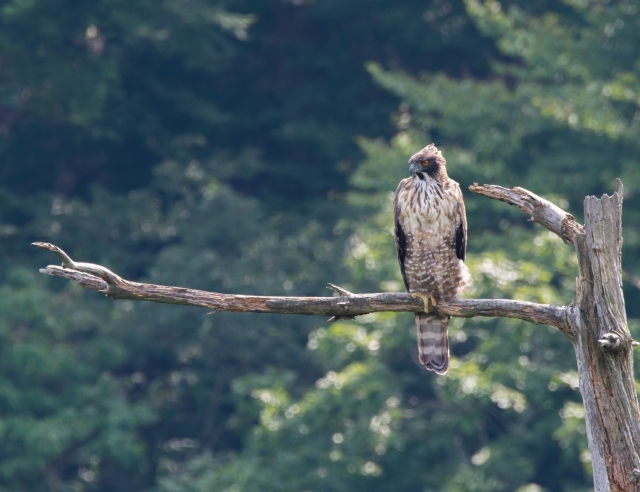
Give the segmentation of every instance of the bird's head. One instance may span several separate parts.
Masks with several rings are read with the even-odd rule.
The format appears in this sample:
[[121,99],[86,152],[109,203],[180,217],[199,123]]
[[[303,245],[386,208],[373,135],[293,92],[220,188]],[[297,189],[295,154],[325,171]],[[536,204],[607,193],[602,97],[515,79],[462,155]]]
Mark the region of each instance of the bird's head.
[[411,175],[423,180],[426,176],[437,179],[443,176],[446,177],[446,161],[440,152],[434,144],[430,144],[412,156],[409,160]]

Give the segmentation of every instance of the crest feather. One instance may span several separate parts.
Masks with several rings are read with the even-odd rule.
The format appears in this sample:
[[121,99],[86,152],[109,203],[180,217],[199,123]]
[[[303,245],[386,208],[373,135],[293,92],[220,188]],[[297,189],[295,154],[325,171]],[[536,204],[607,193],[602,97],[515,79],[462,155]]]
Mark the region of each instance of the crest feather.
[[436,144],[431,143],[415,154],[407,161],[411,164],[415,162],[420,162],[425,160],[434,159],[441,165],[446,165],[446,161],[443,156],[441,152],[435,145]]

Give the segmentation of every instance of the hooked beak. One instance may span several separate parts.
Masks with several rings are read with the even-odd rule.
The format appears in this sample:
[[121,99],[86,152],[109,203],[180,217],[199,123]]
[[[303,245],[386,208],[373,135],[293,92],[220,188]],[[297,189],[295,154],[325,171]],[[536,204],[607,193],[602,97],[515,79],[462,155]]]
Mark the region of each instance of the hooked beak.
[[410,166],[409,170],[412,175],[416,174],[418,172],[422,171],[422,168],[420,164],[418,163],[412,163]]

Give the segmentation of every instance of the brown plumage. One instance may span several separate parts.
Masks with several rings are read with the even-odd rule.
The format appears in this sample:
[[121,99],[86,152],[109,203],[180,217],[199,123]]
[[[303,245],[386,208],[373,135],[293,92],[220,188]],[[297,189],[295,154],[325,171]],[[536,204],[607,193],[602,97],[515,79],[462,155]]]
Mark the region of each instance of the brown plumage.
[[[465,264],[467,227],[464,203],[459,185],[448,177],[446,170],[446,161],[439,150],[432,143],[409,159],[411,176],[401,181],[396,191],[394,202],[394,226],[397,254],[404,283],[409,292],[421,294],[421,297],[430,297],[437,302],[449,300],[461,293],[471,282],[469,271]],[[446,373],[449,363],[448,321],[450,317],[426,313],[420,313],[415,315],[417,331],[420,362],[427,368],[441,374]]]

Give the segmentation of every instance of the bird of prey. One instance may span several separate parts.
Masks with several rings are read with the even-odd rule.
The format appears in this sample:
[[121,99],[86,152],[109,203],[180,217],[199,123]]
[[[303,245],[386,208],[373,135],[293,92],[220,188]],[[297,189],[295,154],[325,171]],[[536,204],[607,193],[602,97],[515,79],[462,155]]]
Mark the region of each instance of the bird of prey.
[[[459,184],[448,177],[446,169],[446,161],[434,144],[430,144],[409,159],[411,176],[401,181],[396,191],[394,202],[394,227],[398,260],[405,285],[408,291],[416,297],[422,298],[428,311],[429,302],[434,306],[440,301],[451,300],[471,284],[471,276],[464,262],[466,254],[467,228],[464,202]],[[440,374],[446,373],[449,365],[448,316],[426,312],[415,315],[420,362],[428,369]]]

